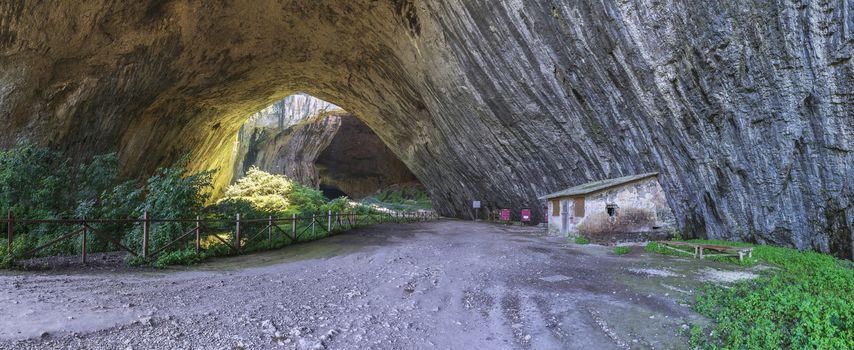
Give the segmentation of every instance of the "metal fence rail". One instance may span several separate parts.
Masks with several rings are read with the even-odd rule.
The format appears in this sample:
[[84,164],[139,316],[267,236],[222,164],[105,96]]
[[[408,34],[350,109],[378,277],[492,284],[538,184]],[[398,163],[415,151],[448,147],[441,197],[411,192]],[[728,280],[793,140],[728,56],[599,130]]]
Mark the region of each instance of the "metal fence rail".
[[[103,243],[107,243],[136,257],[147,259],[154,259],[170,249],[182,244],[189,244],[191,236],[197,254],[202,252],[202,238],[212,237],[229,248],[231,254],[240,254],[247,245],[260,241],[264,237],[271,247],[277,235],[288,239],[288,245],[297,242],[304,238],[317,239],[358,227],[382,223],[401,223],[434,220],[440,217],[434,212],[387,212],[365,213],[341,212],[299,217],[295,214],[288,218],[242,219],[240,213],[233,219],[214,219],[197,217],[193,219],[166,219],[150,218],[148,211],[144,212],[141,218],[133,219],[18,219],[9,211],[5,219],[0,219],[0,225],[5,225],[7,229],[7,248],[6,252],[10,259],[24,259],[36,257],[37,253],[49,247],[82,235],[80,251],[81,263],[86,263],[88,249],[87,240],[90,234]],[[70,231],[23,253],[15,258],[13,248],[16,227],[24,225],[61,225],[74,227]],[[92,225],[104,225],[106,224],[142,225],[142,234],[140,242],[141,252],[128,247],[115,237]],[[189,230],[153,251],[150,251],[152,238],[156,235],[150,224],[175,223],[189,226]],[[251,224],[267,224],[260,229],[243,237],[244,229]],[[218,228],[215,224],[225,224],[234,229]],[[230,241],[222,237],[223,234],[232,236]]]

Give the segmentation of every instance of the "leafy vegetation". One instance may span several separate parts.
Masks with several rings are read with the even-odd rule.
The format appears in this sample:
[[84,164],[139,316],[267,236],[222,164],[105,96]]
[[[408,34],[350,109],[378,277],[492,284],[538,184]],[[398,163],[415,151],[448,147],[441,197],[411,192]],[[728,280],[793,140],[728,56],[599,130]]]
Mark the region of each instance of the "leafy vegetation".
[[264,172],[253,166],[243,178],[239,179],[235,184],[229,186],[219,203],[231,204],[234,202],[241,202],[246,203],[257,210],[262,212],[277,213],[285,213],[289,208],[289,197],[294,187],[294,183],[284,176],[275,175]]
[[[26,141],[22,141],[10,150],[0,151],[0,211],[4,217],[10,212],[16,217],[31,219],[86,218],[98,218],[105,214],[119,214],[127,203],[124,198],[117,200],[110,195],[116,195],[120,189],[126,189],[118,175],[116,155],[112,154],[98,156],[78,166],[73,166],[68,159],[62,157],[59,153],[38,147]],[[67,232],[71,227],[56,225],[18,225],[15,231],[26,235],[16,237],[13,244],[13,255],[18,256]],[[75,239],[64,241],[40,253],[42,255],[78,254],[81,237]],[[91,235],[86,244],[93,250],[106,249],[109,245]],[[95,225],[98,230],[112,231],[112,227],[105,227]]]
[[[213,172],[207,171],[196,173],[191,173],[185,170],[186,159],[182,159],[179,163],[172,167],[158,169],[153,176],[148,179],[142,189],[144,196],[137,206],[129,216],[134,217],[140,217],[146,210],[150,218],[187,219],[201,216],[204,210],[204,203],[208,200]],[[191,227],[192,223],[168,222],[156,222],[151,224],[151,232],[157,232],[151,235],[149,246],[151,251],[156,251],[179,237]],[[141,251],[143,230],[141,224],[136,224],[124,238],[124,244],[135,251]],[[138,191],[132,191],[131,198],[125,198],[129,203],[139,199],[137,195]],[[180,245],[177,249],[184,248]]]
[[382,190],[377,193],[362,200],[362,204],[384,208],[392,210],[403,211],[428,210],[432,209],[432,202],[427,192],[422,187],[418,186],[395,185]]
[[583,244],[588,244],[591,242],[590,239],[584,236],[577,236],[573,239],[576,244],[580,244],[585,245]]
[[[13,213],[16,218],[37,219],[111,219],[140,218],[145,211],[154,219],[188,219],[221,220],[220,227],[211,223],[210,230],[221,231],[220,239],[231,240],[227,233],[233,228],[224,223],[241,213],[245,232],[258,232],[267,224],[257,218],[324,215],[328,212],[375,213],[374,209],[354,203],[343,197],[327,202],[321,192],[282,177],[251,168],[247,176],[228,188],[225,197],[214,205],[208,207],[213,171],[191,172],[186,170],[187,158],[183,158],[172,166],[157,169],[147,180],[124,179],[119,176],[116,156],[112,154],[95,157],[76,166],[59,154],[24,141],[12,149],[0,152],[0,211]],[[215,239],[200,254],[196,254],[192,236],[176,244],[168,245],[194,228],[195,221],[184,222],[152,222],[150,228],[149,252],[167,248],[152,264],[159,266],[194,263],[209,257],[231,254],[230,248]],[[16,225],[11,257],[7,254],[5,239],[0,239],[0,266],[6,267],[29,251],[77,228],[73,225],[41,224],[22,225],[19,221]],[[96,231],[138,252],[142,250],[142,223],[90,224]],[[81,235],[62,241],[39,252],[38,256],[79,254]],[[289,238],[279,235],[274,239],[246,243],[241,251],[276,248],[293,243]],[[87,239],[87,252],[119,250],[115,245],[90,233]],[[300,222],[299,232],[309,232],[299,237],[299,241],[317,239],[329,234],[323,230],[311,226],[310,222]],[[135,259],[130,263],[139,264],[149,263],[141,259]]]
[[[695,324],[691,330],[691,344],[696,347],[711,349],[854,349],[854,304],[851,299],[854,294],[854,270],[849,262],[839,260],[831,256],[814,252],[801,252],[793,249],[761,245],[755,245],[753,253],[754,258],[740,263],[746,265],[761,263],[773,267],[764,271],[760,278],[736,283],[727,287],[710,284],[697,296],[694,308],[714,321],[709,330]],[[741,246],[753,246],[745,243],[708,240],[690,240],[692,242]],[[670,254],[680,254],[651,242],[646,250]],[[739,263],[737,258],[716,258],[726,262]]]
[[627,246],[616,246],[615,248],[614,246],[613,253],[616,255],[623,255],[627,254],[631,252],[631,247]]

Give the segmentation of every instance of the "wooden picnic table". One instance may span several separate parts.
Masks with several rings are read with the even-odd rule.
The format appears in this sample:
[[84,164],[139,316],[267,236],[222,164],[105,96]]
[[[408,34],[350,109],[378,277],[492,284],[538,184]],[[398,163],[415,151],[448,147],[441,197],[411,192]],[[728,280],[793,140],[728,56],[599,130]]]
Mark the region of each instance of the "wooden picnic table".
[[[696,243],[692,242],[670,241],[656,241],[661,245],[669,249],[687,253],[689,252],[674,247],[690,247],[694,249],[693,256],[696,258],[702,259],[709,256],[715,257],[720,256],[739,256],[739,261],[743,261],[745,254],[752,258],[753,247],[741,247],[711,244]],[[710,250],[717,251],[717,254],[704,254],[704,250]]]

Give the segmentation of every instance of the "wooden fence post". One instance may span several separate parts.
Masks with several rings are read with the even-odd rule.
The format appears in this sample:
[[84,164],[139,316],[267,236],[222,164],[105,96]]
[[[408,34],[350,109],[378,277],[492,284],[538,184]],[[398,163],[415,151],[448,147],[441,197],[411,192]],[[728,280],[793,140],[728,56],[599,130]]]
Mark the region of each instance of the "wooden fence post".
[[241,248],[241,244],[240,221],[240,216],[239,212],[236,216],[235,238],[235,246],[238,253],[239,253]]
[[197,216],[196,220],[195,237],[195,249],[197,254],[200,253],[200,216]]
[[82,264],[86,265],[87,253],[87,237],[89,228],[84,218],[82,225],[83,223],[83,228],[81,244],[81,260]]
[[327,230],[327,234],[331,233],[332,223],[332,221],[331,210],[328,210]]
[[143,234],[142,241],[143,257],[148,259],[149,251],[149,236],[150,224],[147,209],[143,214]]
[[268,218],[269,222],[268,229],[268,243],[272,248],[272,237],[273,221],[272,216],[269,216]]
[[7,220],[8,218],[7,227],[7,255],[11,257],[13,252],[12,253],[13,234],[14,236],[13,229],[14,221],[12,211],[10,210],[8,211]]
[[292,214],[292,237],[296,238],[296,227],[297,221],[296,214]]
[[316,214],[313,214],[312,217],[311,226],[312,238],[316,237],[315,236],[315,230],[316,218]]

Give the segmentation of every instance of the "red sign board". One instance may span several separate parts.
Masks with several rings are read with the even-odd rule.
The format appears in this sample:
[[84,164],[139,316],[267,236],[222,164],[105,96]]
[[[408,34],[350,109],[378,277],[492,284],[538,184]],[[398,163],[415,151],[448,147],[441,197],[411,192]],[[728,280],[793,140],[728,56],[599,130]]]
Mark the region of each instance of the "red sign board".
[[531,214],[530,209],[522,209],[521,212],[521,221],[526,222],[530,221],[531,219]]
[[500,214],[500,220],[503,221],[510,221],[510,209],[501,209]]

